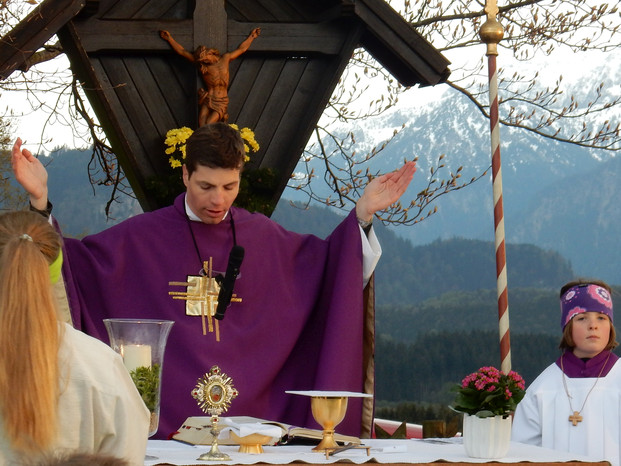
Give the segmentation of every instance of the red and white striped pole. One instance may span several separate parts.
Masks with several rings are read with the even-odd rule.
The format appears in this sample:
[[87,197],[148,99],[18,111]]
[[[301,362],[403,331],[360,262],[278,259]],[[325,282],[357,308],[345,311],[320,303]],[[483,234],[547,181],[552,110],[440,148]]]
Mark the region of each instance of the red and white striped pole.
[[500,150],[500,138],[498,108],[498,89],[496,59],[498,54],[497,45],[503,36],[503,30],[496,18],[498,10],[495,0],[488,0],[485,9],[487,20],[482,26],[480,32],[481,39],[487,46],[489,88],[492,170],[495,237],[497,292],[501,370],[506,373],[511,370],[511,360],[507,279],[505,237],[502,186],[502,176]]

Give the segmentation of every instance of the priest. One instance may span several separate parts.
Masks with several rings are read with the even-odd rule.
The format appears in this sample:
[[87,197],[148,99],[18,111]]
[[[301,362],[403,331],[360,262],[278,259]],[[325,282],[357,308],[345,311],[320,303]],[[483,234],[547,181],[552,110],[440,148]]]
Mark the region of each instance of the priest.
[[[309,398],[284,393],[289,390],[337,390],[372,392],[369,369],[370,354],[365,354],[364,336],[370,325],[365,320],[363,290],[381,252],[371,226],[374,214],[396,202],[407,188],[416,169],[414,162],[407,162],[398,170],[372,179],[354,208],[327,239],[289,232],[263,215],[232,206],[238,193],[245,152],[240,134],[224,122],[201,126],[187,141],[186,158],[182,171],[186,190],[168,207],[138,215],[101,232],[78,240],[65,237],[63,274],[74,327],[107,342],[103,318],[163,319],[175,321],[168,341],[164,358],[160,423],[156,438],[166,438],[175,432],[187,417],[204,415],[191,394],[199,378],[216,365],[231,378],[239,393],[225,415],[253,416],[303,427],[320,428],[312,418]],[[16,179],[30,195],[31,209],[50,215],[45,167],[17,139],[11,156]],[[351,399],[346,417],[337,431],[354,436],[366,433],[363,424],[369,424],[369,412],[364,420],[361,400]]]

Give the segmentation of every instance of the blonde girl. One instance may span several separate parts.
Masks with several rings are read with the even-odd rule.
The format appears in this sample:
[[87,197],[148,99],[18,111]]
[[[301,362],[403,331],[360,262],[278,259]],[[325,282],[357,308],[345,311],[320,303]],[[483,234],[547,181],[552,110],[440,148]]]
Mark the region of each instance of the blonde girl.
[[59,279],[62,262],[61,239],[45,217],[33,212],[23,211],[1,214],[0,220],[0,464],[47,455],[53,452],[105,453],[124,458],[134,464],[143,464],[148,428],[148,413],[119,356],[106,345],[60,322],[52,284]]

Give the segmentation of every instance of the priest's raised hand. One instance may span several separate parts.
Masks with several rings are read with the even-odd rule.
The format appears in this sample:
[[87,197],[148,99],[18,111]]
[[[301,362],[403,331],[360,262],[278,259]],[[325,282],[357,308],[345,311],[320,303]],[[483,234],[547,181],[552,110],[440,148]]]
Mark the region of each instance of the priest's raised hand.
[[12,150],[12,168],[16,179],[29,195],[31,204],[35,209],[43,211],[47,208],[48,200],[48,187],[47,183],[48,177],[47,170],[38,158],[33,155],[28,149],[22,149],[22,142],[21,138],[17,138]]
[[356,214],[359,220],[363,222],[370,222],[375,214],[377,212],[385,209],[399,200],[409,185],[416,170],[416,165],[414,161],[409,161],[397,170],[374,178],[370,182],[366,187],[362,195],[356,204]]

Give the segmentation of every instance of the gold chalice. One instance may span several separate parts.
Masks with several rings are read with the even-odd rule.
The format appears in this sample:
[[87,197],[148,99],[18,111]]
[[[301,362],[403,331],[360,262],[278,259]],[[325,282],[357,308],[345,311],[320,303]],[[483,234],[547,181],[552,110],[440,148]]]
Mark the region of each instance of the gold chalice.
[[339,448],[334,438],[335,428],[344,419],[346,412],[348,400],[347,396],[313,396],[311,399],[311,408],[313,416],[316,422],[322,426],[323,430],[323,437],[321,441],[317,446],[313,448],[313,451],[323,451],[332,448]]
[[348,398],[353,397],[371,397],[374,395],[370,394],[342,391],[287,391],[285,393],[308,396],[311,398],[311,409],[313,417],[318,424],[322,426],[323,433],[321,442],[311,450],[318,452],[322,452],[331,449],[335,449],[339,447],[334,437],[335,429],[343,420],[347,410]]

